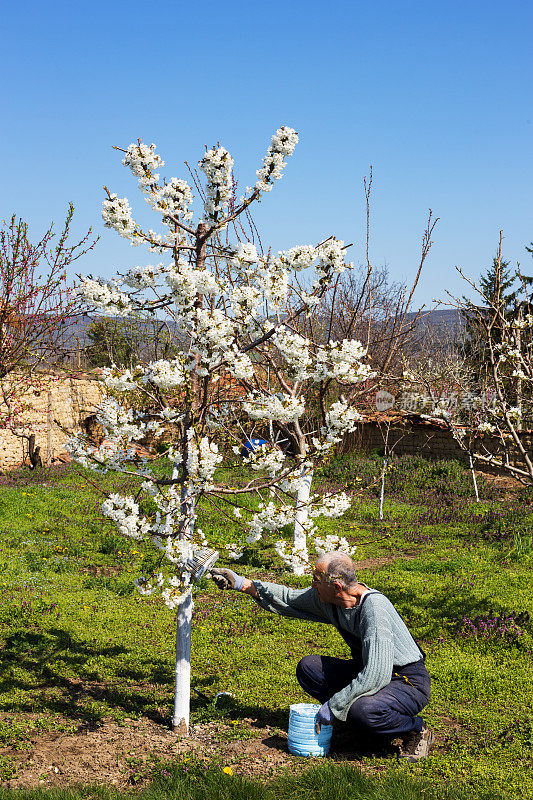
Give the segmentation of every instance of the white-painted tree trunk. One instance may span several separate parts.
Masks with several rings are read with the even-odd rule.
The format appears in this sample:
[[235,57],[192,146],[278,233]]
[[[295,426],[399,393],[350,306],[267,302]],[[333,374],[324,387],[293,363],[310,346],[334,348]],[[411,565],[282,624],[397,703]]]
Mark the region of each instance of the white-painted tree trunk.
[[384,489],[385,483],[385,479],[387,464],[387,458],[385,458],[383,464],[381,479],[380,499],[379,508],[379,520],[382,521],[383,519]]
[[313,475],[312,471],[309,472],[302,468],[302,479],[297,494],[297,498],[296,502],[297,508],[295,516],[293,552],[292,557],[292,567],[294,575],[303,575],[308,561],[307,539],[305,528],[309,513],[308,506]]
[[[192,588],[189,588],[182,601],[177,607],[176,650],[175,669],[175,688],[174,711],[172,719],[172,727],[174,732],[186,736],[189,732],[190,702],[191,646],[192,620],[193,605]],[[183,524],[182,536],[192,536],[194,521],[194,498],[190,498],[184,486],[181,495],[181,515],[186,515],[187,521]],[[178,476],[179,470],[175,465],[172,476],[175,480]]]
[[190,703],[191,644],[192,616],[193,606],[192,589],[189,589],[177,610],[176,652],[175,675],[175,692],[174,711],[172,721],[173,732],[183,735],[188,735],[189,727]]
[[474,491],[475,489],[476,502],[479,502],[479,494],[478,490],[477,481],[474,469],[473,461],[471,453],[469,453],[469,463],[472,477],[473,481]]

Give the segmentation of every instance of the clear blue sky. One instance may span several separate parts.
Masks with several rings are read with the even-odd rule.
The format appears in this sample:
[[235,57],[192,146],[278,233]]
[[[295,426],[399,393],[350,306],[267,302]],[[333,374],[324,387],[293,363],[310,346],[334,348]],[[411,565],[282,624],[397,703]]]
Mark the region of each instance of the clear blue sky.
[[0,218],[15,212],[28,221],[36,237],[52,219],[60,223],[69,200],[75,202],[77,233],[91,225],[102,236],[93,253],[77,264],[82,272],[110,276],[123,267],[150,262],[151,256],[102,227],[100,212],[104,184],[129,200],[144,222],[149,211],[112,145],[126,146],[138,138],[155,143],[166,162],[163,174],[187,177],[182,161],[197,162],[205,145],[219,141],[232,152],[241,186],[250,185],[274,130],[283,123],[294,127],[302,137],[282,179],[254,214],[264,242],[278,249],[320,240],[331,234],[355,243],[350,256],[356,263],[364,256],[364,210],[362,178],[374,165],[372,257],[376,264],[388,263],[392,279],[408,280],[415,272],[428,207],[440,218],[417,302],[445,297],[445,290],[466,291],[453,269],[458,264],[475,277],[492,261],[500,228],[506,235],[504,255],[533,274],[533,261],[523,249],[533,238],[533,58],[533,6],[529,0],[443,2],[312,0],[203,3],[119,1],[76,3],[51,0],[4,2],[2,10],[2,182]]

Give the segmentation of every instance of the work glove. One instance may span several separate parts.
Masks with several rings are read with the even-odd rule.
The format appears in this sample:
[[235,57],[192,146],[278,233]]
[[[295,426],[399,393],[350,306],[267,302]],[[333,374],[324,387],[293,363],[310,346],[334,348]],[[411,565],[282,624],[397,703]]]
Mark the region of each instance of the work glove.
[[335,718],[332,712],[328,701],[321,706],[316,715],[315,720],[315,730],[318,735],[321,729],[321,725],[332,725]]
[[210,576],[220,589],[230,589],[240,591],[242,591],[244,581],[244,577],[229,569],[223,568],[221,569],[212,569],[210,572]]

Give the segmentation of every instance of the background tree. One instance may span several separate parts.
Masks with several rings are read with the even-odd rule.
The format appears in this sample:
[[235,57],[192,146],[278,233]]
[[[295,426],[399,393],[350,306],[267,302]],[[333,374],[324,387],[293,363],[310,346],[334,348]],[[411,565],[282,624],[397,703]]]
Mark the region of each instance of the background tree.
[[117,320],[109,317],[102,316],[92,320],[85,330],[85,334],[87,341],[85,351],[91,365],[97,367],[108,367],[114,365],[134,367],[138,360],[139,341],[134,332],[133,325],[122,319]]
[[122,318],[101,315],[92,318],[84,330],[84,353],[88,367],[107,367],[113,365],[132,367],[140,362],[146,363],[161,358],[171,358],[183,350],[185,344],[177,334],[168,320],[149,319],[142,321],[132,317]]
[[13,215],[9,223],[4,222],[0,234],[0,391],[1,395],[0,424],[27,438],[24,426],[24,416],[31,406],[28,396],[29,387],[36,388],[42,371],[60,363],[70,348],[70,329],[75,319],[78,304],[67,281],[67,268],[94,246],[95,240],[90,241],[91,231],[73,246],[67,242],[74,210],[71,204],[63,227],[56,240],[52,224],[37,243],[30,242],[27,224]]
[[[489,366],[488,345],[485,336],[485,325],[481,324],[480,317],[483,313],[489,317],[492,305],[500,309],[502,318],[514,308],[518,300],[520,288],[517,284],[517,272],[510,269],[510,262],[503,259],[499,265],[497,254],[493,259],[492,266],[479,278],[479,289],[487,303],[483,312],[482,306],[476,305],[463,297],[464,307],[461,313],[465,323],[465,354],[469,356],[471,367],[477,377],[478,381],[485,382]],[[492,337],[495,343],[501,335],[500,324],[496,321],[492,327]]]
[[[525,247],[526,251],[533,257],[533,242],[530,242],[529,247],[527,244]],[[532,285],[530,284],[533,283],[533,277],[527,277],[528,285]]]
[[478,284],[460,272],[479,299],[477,306],[473,301],[453,299],[459,311],[478,328],[485,358],[483,370],[476,374],[471,369],[471,352],[455,349],[447,363],[411,362],[406,377],[410,385],[421,387],[418,409],[429,416],[441,418],[449,428],[461,447],[476,463],[507,472],[525,484],[533,484],[533,461],[530,448],[521,433],[526,429],[533,429],[533,308],[523,283],[509,303],[502,302],[502,292],[497,288],[505,284],[507,265],[501,256],[502,234],[493,268],[493,280]]
[[375,267],[372,262],[370,251],[371,229],[371,195],[373,179],[372,166],[368,178],[363,178],[366,204],[366,227],[365,260],[358,270],[351,270],[339,275],[334,284],[322,299],[321,304],[325,330],[335,339],[355,339],[364,343],[375,371],[375,379],[371,385],[366,384],[362,389],[367,396],[374,394],[377,388],[385,383],[397,383],[405,353],[411,351],[422,337],[424,314],[423,308],[412,312],[412,300],[421,275],[424,264],[432,245],[431,237],[438,221],[430,211],[422,239],[421,253],[414,279],[411,285],[398,282],[390,282],[387,266]]

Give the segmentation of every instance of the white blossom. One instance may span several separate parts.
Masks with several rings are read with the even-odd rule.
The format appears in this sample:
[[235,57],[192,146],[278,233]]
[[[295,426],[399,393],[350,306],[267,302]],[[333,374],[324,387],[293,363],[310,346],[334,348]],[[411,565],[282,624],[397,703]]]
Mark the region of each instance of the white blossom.
[[114,398],[106,397],[97,410],[96,417],[96,421],[106,429],[110,435],[116,435],[120,432],[121,436],[131,438],[140,433],[139,428],[134,421],[134,413],[133,409],[127,409],[120,405]]
[[140,576],[133,581],[134,585],[138,591],[142,596],[149,596],[155,592],[156,587],[151,584],[144,576]]
[[156,145],[153,143],[149,146],[142,143],[131,143],[128,148],[122,163],[130,168],[134,176],[138,177],[141,190],[145,191],[159,180],[159,176],[157,170],[164,166],[164,162],[155,151]]
[[253,392],[249,397],[248,401],[243,403],[243,408],[252,419],[269,419],[276,420],[283,423],[291,422],[300,417],[304,413],[305,407],[305,401],[301,398],[296,398],[286,394],[280,394],[276,396],[267,395],[257,392]]
[[283,540],[278,540],[274,546],[276,552],[283,562],[294,570],[300,568],[304,569],[309,566],[308,558],[306,552],[296,546],[288,547],[287,543]]
[[317,279],[314,285],[316,288],[326,285],[335,275],[340,274],[345,271],[348,267],[344,259],[344,241],[331,238],[317,248],[318,263],[315,269]]
[[345,400],[341,399],[331,405],[330,409],[326,414],[326,427],[323,431],[328,442],[335,442],[339,441],[343,434],[351,432],[355,430],[361,417],[357,410],[348,404]]
[[120,198],[114,193],[107,199],[103,201],[102,210],[102,216],[105,226],[114,229],[124,238],[128,239],[134,244],[139,244],[141,236],[137,231],[137,227],[135,222],[132,217],[130,204],[126,198]]
[[152,265],[140,266],[135,267],[128,271],[124,277],[122,282],[134,289],[141,289],[155,286],[157,279],[163,269],[163,264],[161,263],[155,266]]
[[250,242],[243,242],[245,243],[240,243],[232,261],[232,266],[237,268],[242,267],[249,267],[259,261],[259,258],[256,246]]
[[174,564],[186,565],[193,555],[193,547],[191,542],[186,539],[182,539],[171,536],[153,536],[152,541],[157,548],[164,553],[167,560]]
[[232,347],[235,336],[235,326],[232,320],[228,319],[221,309],[200,308],[195,311],[193,332],[194,340],[191,350],[196,353],[210,366]]
[[176,358],[171,361],[162,359],[151,363],[145,368],[144,373],[141,379],[144,384],[151,383],[163,389],[173,389],[183,385],[186,380],[186,372],[180,359]]
[[263,470],[267,471],[273,477],[282,467],[285,461],[285,455],[281,449],[277,447],[273,447],[266,444],[253,450],[247,458],[247,462],[255,471]]
[[[153,208],[161,213],[164,218],[168,218],[172,215],[186,221],[191,219],[193,215],[189,208],[193,201],[193,196],[192,191],[186,181],[173,177],[158,190],[150,194],[147,200]],[[179,238],[182,234],[178,232],[177,237]]]
[[301,245],[294,247],[287,251],[279,251],[277,259],[280,264],[290,271],[297,272],[306,269],[312,265],[320,251],[314,245]]
[[342,492],[335,494],[329,493],[319,500],[321,505],[309,508],[309,517],[316,518],[321,516],[326,517],[338,517],[343,515],[351,505],[351,501],[347,493]]
[[355,553],[357,548],[349,544],[346,538],[334,534],[330,534],[323,537],[316,535],[313,538],[313,543],[318,556],[335,551],[341,551],[352,557]]
[[249,285],[240,285],[234,287],[231,291],[229,298],[233,315],[239,322],[246,324],[250,322],[257,314],[258,309],[262,301],[262,296],[260,291],[257,287]]
[[215,442],[209,441],[208,437],[202,437],[198,444],[192,428],[187,431],[188,442],[186,467],[188,476],[193,482],[208,485],[213,477],[216,467],[222,460],[222,455],[218,452],[218,448]]
[[96,280],[86,278],[78,288],[77,293],[80,298],[87,304],[104,310],[107,314],[115,316],[125,316],[131,313],[132,309],[131,301],[128,295],[120,291],[113,281],[106,281],[102,279]]
[[225,545],[228,557],[233,560],[238,560],[243,557],[244,551],[240,546],[233,543]]
[[166,606],[171,610],[179,608],[187,594],[190,583],[190,576],[186,573],[182,575],[180,579],[174,576],[168,579],[168,584],[165,588],[161,590],[161,596]]
[[277,346],[287,363],[289,375],[296,380],[300,381],[305,379],[311,375],[309,370],[312,363],[309,340],[302,337],[298,334],[282,328],[278,328],[272,339],[273,343]]
[[114,366],[107,368],[102,368],[101,377],[108,389],[124,392],[137,389],[137,379],[139,375],[138,370],[124,369]]
[[254,374],[253,365],[251,360],[247,354],[229,350],[225,355],[227,366],[229,371],[235,378],[243,380],[253,378]]
[[218,292],[220,288],[216,278],[209,269],[196,269],[183,259],[179,259],[177,263],[171,265],[165,270],[164,278],[169,287],[178,306],[185,309],[192,307],[198,295],[207,295],[213,292]]
[[339,342],[334,341],[318,349],[316,359],[316,365],[313,378],[317,382],[331,377],[343,382],[357,384],[375,376],[375,372],[361,360],[366,356],[366,350],[361,343],[355,340],[346,339]]
[[90,457],[95,448],[91,446],[90,450],[86,447],[85,443],[75,436],[72,436],[67,440],[65,445],[72,459],[83,467],[86,468],[92,468],[93,464]]
[[286,126],[281,126],[272,137],[271,143],[263,160],[263,166],[257,172],[258,181],[255,186],[256,190],[267,192],[273,188],[273,181],[281,178],[283,174],[283,170],[286,165],[284,160],[284,156],[290,156],[293,152],[295,147],[298,142],[298,136],[295,130]]
[[269,301],[273,309],[281,307],[287,297],[289,287],[288,276],[287,272],[280,259],[273,259],[269,262],[260,262],[256,272],[256,276],[260,286],[261,291],[266,300]]
[[117,494],[111,494],[102,505],[102,511],[105,516],[113,520],[117,525],[121,533],[133,539],[142,540],[150,529],[150,523],[144,518],[139,516],[139,508],[132,497],[123,497]]
[[487,421],[483,421],[478,424],[477,429],[479,432],[486,433],[491,433],[496,432],[497,428],[493,425]]
[[204,205],[206,217],[209,222],[215,222],[223,216],[228,207],[231,198],[233,186],[232,177],[233,159],[224,147],[214,147],[206,152],[199,163],[199,167],[207,177],[206,198]]

